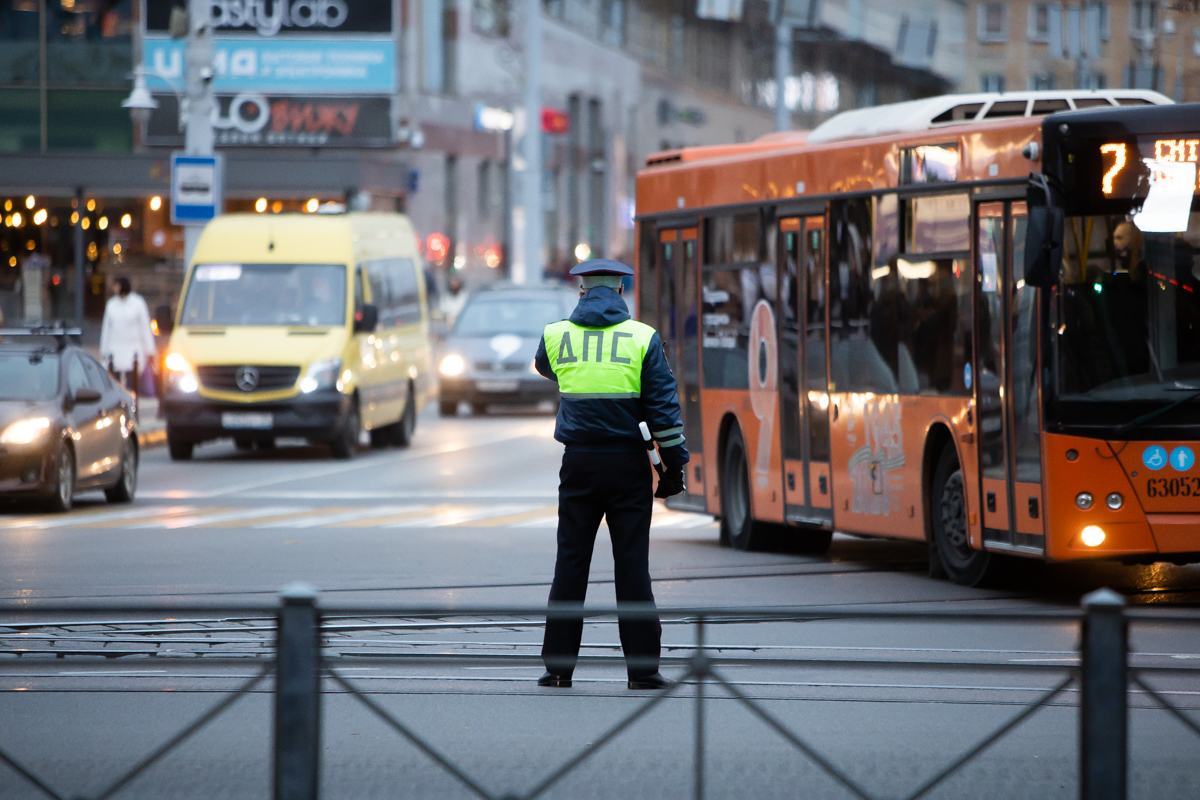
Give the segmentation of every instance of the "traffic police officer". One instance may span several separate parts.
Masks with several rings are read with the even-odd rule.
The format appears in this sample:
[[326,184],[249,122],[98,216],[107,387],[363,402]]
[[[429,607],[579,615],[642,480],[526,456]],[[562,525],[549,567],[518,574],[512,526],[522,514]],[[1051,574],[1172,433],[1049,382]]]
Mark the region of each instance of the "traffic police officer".
[[[561,398],[554,437],[566,446],[560,473],[558,547],[550,606],[581,607],[585,599],[591,558],[600,520],[606,517],[612,541],[617,601],[653,604],[648,554],[653,497],[666,497],[684,491],[684,467],[688,459],[675,383],[659,336],[651,326],[632,320],[623,298],[622,276],[634,274],[627,265],[599,258],[576,266],[570,273],[581,277],[581,299],[569,319],[547,325],[534,362],[540,374],[559,383]],[[656,689],[670,684],[659,672],[661,627],[657,617],[619,617],[619,631],[631,689]],[[542,654],[547,671],[538,682],[542,686],[569,687],[581,643],[583,618],[552,615],[547,619]],[[638,424],[644,420],[657,443],[665,471],[653,495],[651,467]]]

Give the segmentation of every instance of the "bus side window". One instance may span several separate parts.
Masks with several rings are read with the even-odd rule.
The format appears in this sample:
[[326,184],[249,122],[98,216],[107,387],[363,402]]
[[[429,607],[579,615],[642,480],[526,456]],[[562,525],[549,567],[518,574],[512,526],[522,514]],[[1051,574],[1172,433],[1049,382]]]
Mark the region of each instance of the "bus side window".
[[896,323],[890,276],[874,269],[872,248],[873,200],[864,198],[833,203],[831,207],[830,230],[830,315],[831,391],[895,394],[898,390],[895,374],[896,354]]

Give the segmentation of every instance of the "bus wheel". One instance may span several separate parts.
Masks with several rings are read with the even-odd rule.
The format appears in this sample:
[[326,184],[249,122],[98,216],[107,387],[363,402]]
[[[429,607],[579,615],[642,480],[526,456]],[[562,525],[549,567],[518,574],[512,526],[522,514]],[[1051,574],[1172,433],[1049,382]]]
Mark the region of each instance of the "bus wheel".
[[721,541],[739,550],[751,550],[762,543],[765,526],[754,522],[751,512],[750,487],[748,472],[748,464],[744,442],[739,429],[735,426],[731,430],[725,448],[725,456],[720,484],[721,494]]
[[992,560],[991,553],[971,548],[968,536],[964,478],[953,447],[947,447],[941,455],[932,484],[931,504],[934,545],[943,570],[952,582],[967,586],[978,586],[985,578]]

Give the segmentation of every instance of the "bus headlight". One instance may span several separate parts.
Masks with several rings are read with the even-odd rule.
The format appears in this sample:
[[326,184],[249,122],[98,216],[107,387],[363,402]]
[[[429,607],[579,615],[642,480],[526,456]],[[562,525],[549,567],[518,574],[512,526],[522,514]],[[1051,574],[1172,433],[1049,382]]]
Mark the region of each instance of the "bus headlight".
[[1084,528],[1081,533],[1081,540],[1083,544],[1089,547],[1096,547],[1103,543],[1106,537],[1104,531],[1099,526],[1093,525],[1089,525]]
[[465,369],[465,361],[460,355],[452,353],[443,358],[439,367],[441,374],[448,376],[457,376],[462,374]]
[[1114,511],[1119,509],[1123,506],[1124,500],[1123,496],[1117,492],[1112,492],[1106,496],[1105,500],[1107,507]]
[[318,390],[333,388],[338,381],[338,374],[341,367],[341,358],[333,358],[310,363],[303,378],[300,382],[300,390],[304,393],[310,393]]
[[1090,492],[1080,492],[1075,498],[1075,503],[1080,510],[1088,510],[1093,506],[1094,498]]

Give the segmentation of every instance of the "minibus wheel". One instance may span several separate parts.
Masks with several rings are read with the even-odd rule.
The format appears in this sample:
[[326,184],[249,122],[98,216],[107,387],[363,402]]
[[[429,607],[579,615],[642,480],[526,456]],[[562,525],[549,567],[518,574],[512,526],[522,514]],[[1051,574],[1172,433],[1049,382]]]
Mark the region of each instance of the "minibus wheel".
[[992,562],[992,555],[985,551],[973,549],[970,545],[967,528],[965,483],[956,452],[952,446],[947,446],[941,454],[931,486],[930,505],[935,549],[945,574],[952,582],[966,586],[977,586],[985,580]]
[[765,526],[755,522],[752,516],[747,456],[743,438],[739,428],[734,424],[729,433],[724,452],[723,467],[720,481],[721,505],[721,540],[738,550],[751,550],[761,545],[764,537]]
[[361,418],[356,397],[351,402],[344,421],[342,427],[336,431],[334,437],[330,443],[330,449],[334,458],[341,459],[349,459],[354,457],[357,453],[361,428]]

